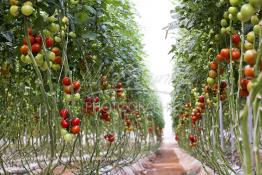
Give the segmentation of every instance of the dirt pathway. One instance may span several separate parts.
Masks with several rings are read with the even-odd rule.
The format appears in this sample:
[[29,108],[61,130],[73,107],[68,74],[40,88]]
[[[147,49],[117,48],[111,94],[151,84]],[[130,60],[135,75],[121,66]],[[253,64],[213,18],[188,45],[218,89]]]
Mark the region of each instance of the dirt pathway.
[[146,164],[146,169],[141,171],[141,175],[182,175],[186,174],[186,172],[183,167],[183,166],[180,165],[179,159],[178,157],[174,151],[174,143],[166,143],[162,145],[159,151],[157,151],[155,155],[149,158],[149,162],[147,163]]

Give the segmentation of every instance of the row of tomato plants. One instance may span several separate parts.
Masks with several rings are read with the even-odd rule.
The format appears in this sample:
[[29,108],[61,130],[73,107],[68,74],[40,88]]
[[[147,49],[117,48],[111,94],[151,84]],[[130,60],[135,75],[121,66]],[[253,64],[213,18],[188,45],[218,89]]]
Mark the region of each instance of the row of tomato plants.
[[[262,42],[261,1],[251,0],[247,2],[236,0],[229,0],[231,1],[210,2],[210,4],[200,1],[195,4],[188,2],[181,1],[182,6],[177,7],[176,13],[180,15],[180,31],[193,31],[185,38],[179,39],[182,45],[174,47],[172,51],[175,52],[176,63],[174,67],[174,83],[178,83],[183,77],[186,80],[179,85],[174,84],[175,89],[173,93],[173,108],[174,126],[176,130],[176,139],[180,145],[213,169],[218,174],[261,174],[261,130],[262,126],[261,118],[262,114],[261,110],[262,64]],[[195,79],[191,79],[178,69],[182,62],[187,64],[187,68],[198,73]],[[193,13],[206,13],[207,17],[206,19],[201,16],[196,18],[192,18]],[[183,47],[188,47],[192,53],[182,53]],[[197,35],[197,32],[201,33],[199,37],[195,39],[193,35]],[[184,11],[190,9],[192,13],[185,14]],[[203,5],[199,10],[193,7]],[[181,87],[187,86],[184,93]],[[204,12],[207,7],[211,9]],[[218,13],[213,13],[216,8]],[[185,18],[188,22],[185,26]],[[192,65],[193,62],[199,65]],[[202,22],[197,25],[196,22]]]
[[[93,174],[108,173],[117,168],[129,165],[142,155],[158,146],[163,127],[162,110],[157,97],[150,88],[150,81],[147,71],[142,62],[143,54],[139,31],[134,21],[133,10],[128,1],[111,0],[103,1],[98,0],[86,1],[71,0],[25,1],[12,0],[1,2],[1,40],[0,51],[4,57],[0,60],[1,66],[1,113],[0,158],[1,172],[5,174],[12,173],[40,173],[49,174],[56,171],[57,167],[63,167],[61,174],[67,169],[74,171],[78,174]],[[17,172],[11,172],[15,166]]]

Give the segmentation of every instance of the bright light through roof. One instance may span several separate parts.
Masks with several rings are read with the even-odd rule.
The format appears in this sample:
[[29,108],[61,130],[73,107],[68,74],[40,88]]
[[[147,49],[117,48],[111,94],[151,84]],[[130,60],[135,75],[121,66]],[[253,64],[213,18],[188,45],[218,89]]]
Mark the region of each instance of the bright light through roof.
[[132,0],[138,12],[137,21],[141,29],[144,36],[145,51],[148,56],[146,59],[146,63],[150,71],[153,78],[153,82],[157,92],[161,99],[164,108],[164,112],[166,127],[164,133],[166,138],[170,138],[172,133],[171,125],[172,123],[170,113],[168,110],[171,99],[170,93],[172,90],[171,78],[172,72],[171,56],[168,53],[171,47],[171,40],[164,39],[166,34],[163,28],[168,25],[170,17],[170,11],[172,8],[172,3],[168,0]]

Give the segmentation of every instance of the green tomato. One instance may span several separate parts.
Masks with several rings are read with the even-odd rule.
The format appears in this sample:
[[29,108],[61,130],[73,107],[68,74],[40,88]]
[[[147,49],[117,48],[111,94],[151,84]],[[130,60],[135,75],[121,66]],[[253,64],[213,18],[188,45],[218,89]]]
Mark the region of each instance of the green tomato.
[[46,71],[48,69],[48,65],[46,61],[44,61],[44,62],[41,66],[40,68],[42,71]]
[[225,27],[222,27],[221,30],[221,34],[223,34],[223,35],[227,33],[227,31]]
[[247,41],[250,41],[248,42],[253,43],[255,39],[255,34],[252,30],[252,32],[249,32],[247,35]]
[[56,71],[59,71],[61,68],[62,67],[58,64],[52,64],[51,68]]
[[53,17],[55,16],[50,16],[49,18],[48,16],[48,21],[53,23],[53,22],[57,21],[57,18]]
[[247,16],[242,16],[244,15],[240,12],[238,12],[237,16],[238,20],[239,20],[243,22],[245,22],[249,20],[250,18]]
[[261,29],[259,25],[255,25],[253,28],[253,30],[255,34],[255,35],[259,35],[261,30]]
[[222,16],[226,19],[228,19],[229,15],[229,12],[227,11],[223,13],[225,14]]
[[43,32],[45,36],[53,37],[52,36],[53,34],[48,30],[44,29]]
[[64,99],[66,102],[70,102],[72,99],[71,95],[70,94],[66,94],[64,95]]
[[75,38],[76,38],[76,36],[75,32],[70,32],[69,35],[70,37]]
[[61,42],[61,38],[57,36],[55,36],[54,40],[55,38],[55,42],[60,43]]
[[256,12],[253,6],[249,4],[244,4],[241,8],[241,12],[243,17],[250,18],[251,18],[252,15]]
[[257,25],[259,23],[259,19],[257,15],[253,15],[251,18],[251,22],[253,25]]
[[41,66],[43,64],[44,60],[43,59],[43,55],[39,53],[35,56],[35,60],[38,66]]
[[236,15],[238,12],[238,8],[236,7],[230,7],[228,10],[229,13],[233,15]]
[[55,57],[56,57],[55,53],[50,51],[48,54],[48,59],[52,61],[54,61]]
[[221,22],[221,26],[223,27],[227,27],[228,25],[228,23],[226,19],[222,19]]
[[66,135],[67,133],[68,135],[68,131],[65,129],[61,128],[60,131],[62,136]]
[[77,92],[74,96],[74,99],[77,101],[79,101],[81,98],[80,94],[78,93]]
[[29,55],[26,55],[24,59],[26,64],[31,64],[32,62],[32,61]]
[[73,138],[74,138],[72,134],[68,133],[63,136],[65,137],[63,137],[66,142],[72,142]]
[[15,5],[12,5],[10,8],[10,14],[13,16],[17,16],[19,13],[19,7]]
[[34,9],[32,6],[28,5],[23,5],[21,9],[22,14],[26,16],[29,16],[33,13]]
[[48,28],[51,32],[56,33],[59,31],[60,27],[58,24],[52,23],[51,23]]
[[216,81],[212,78],[208,77],[207,79],[207,83],[210,85],[213,85],[215,82]]
[[62,21],[64,24],[68,24],[69,22],[69,21],[68,17],[64,16],[62,19]]

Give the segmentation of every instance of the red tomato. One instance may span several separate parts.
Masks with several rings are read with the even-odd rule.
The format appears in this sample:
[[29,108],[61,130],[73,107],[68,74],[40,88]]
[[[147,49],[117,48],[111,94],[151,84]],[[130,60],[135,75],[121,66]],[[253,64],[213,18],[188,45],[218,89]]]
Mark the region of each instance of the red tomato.
[[240,85],[243,90],[247,90],[247,85],[249,82],[249,80],[245,79],[241,79],[240,81]]
[[41,45],[37,43],[34,43],[32,46],[32,52],[35,53],[39,53],[41,50]]
[[80,126],[76,125],[77,126],[73,126],[70,131],[71,131],[72,134],[76,134],[80,133]]
[[192,143],[195,142],[196,142],[196,136],[195,136],[192,134],[189,135],[189,139]]
[[85,100],[86,101],[84,102],[93,103],[93,98],[91,97],[86,97]]
[[230,58],[230,49],[229,48],[225,48],[221,50],[220,54],[223,58],[228,59]]
[[50,50],[57,55],[61,54],[60,53],[60,49],[58,47],[54,47]]
[[235,49],[237,48],[233,49],[232,56],[232,60],[236,61],[240,59],[241,54],[239,50],[240,49]]
[[54,61],[56,64],[61,64],[62,60],[62,58],[58,56],[58,57],[55,58]]
[[47,37],[46,40],[46,47],[49,48],[53,46],[54,42],[54,41],[51,37]]
[[26,55],[28,54],[28,51],[29,49],[27,45],[23,45],[22,47],[21,45],[20,52],[21,54]]
[[254,68],[248,65],[246,67],[245,65],[244,72],[245,76],[248,77],[255,77],[255,73]]
[[42,37],[40,35],[36,35],[38,36],[35,36],[35,42],[41,45],[42,45]]
[[80,124],[81,122],[82,121],[78,118],[73,118],[71,122],[72,126],[76,126]]
[[69,110],[65,108],[64,108],[59,111],[61,112],[59,112],[61,117],[63,118],[67,118],[69,113]]
[[60,125],[64,128],[68,128],[70,125],[71,124],[64,119],[62,119],[60,124],[62,124]]
[[68,86],[64,86],[64,92],[67,94],[71,94],[71,86],[70,85]]
[[94,101],[96,102],[94,103],[98,103],[100,101],[99,97],[95,97]]
[[237,34],[233,34],[232,37],[232,42],[235,44],[239,44],[241,40],[240,36]]
[[99,106],[95,106],[95,110],[98,111],[100,110],[100,107]]
[[246,90],[241,89],[239,93],[239,96],[242,97],[247,97],[249,94],[250,93]]
[[195,115],[194,114],[191,118],[193,123],[196,123],[194,122],[198,121],[199,118]]
[[205,97],[204,96],[200,96],[199,99],[199,100],[200,103],[204,103],[205,101]]
[[216,70],[218,67],[218,63],[214,61],[213,60],[210,64],[210,68],[213,70]]
[[248,62],[248,64],[253,66],[256,62],[257,52],[256,50],[247,50],[244,55],[244,59],[247,64]]
[[80,89],[80,82],[78,81],[74,81],[73,84],[74,90],[77,91]]
[[227,86],[227,85],[226,81],[222,80],[220,83],[220,87],[221,89],[225,89]]
[[[34,36],[30,35],[29,34],[29,38],[31,45],[34,44],[35,40]],[[25,37],[23,39],[23,43],[24,45],[28,45]]]
[[224,59],[222,55],[218,54],[217,53],[216,60],[219,61],[223,61]]
[[63,80],[63,85],[67,86],[71,85],[71,81],[69,77],[64,77]]

